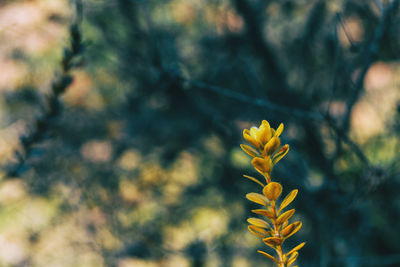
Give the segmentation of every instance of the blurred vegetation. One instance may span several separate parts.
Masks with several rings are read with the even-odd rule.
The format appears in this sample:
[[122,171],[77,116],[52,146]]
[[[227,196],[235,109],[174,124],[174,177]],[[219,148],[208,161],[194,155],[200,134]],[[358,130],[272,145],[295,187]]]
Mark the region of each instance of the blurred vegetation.
[[[208,266],[272,266],[255,251],[264,245],[248,232],[246,220],[253,206],[244,196],[257,187],[240,176],[245,172],[255,175],[248,158],[239,148],[242,130],[267,119],[275,129],[282,121],[287,126],[281,142],[291,144],[291,153],[272,173],[285,185],[286,194],[296,187],[300,191],[295,203],[297,218],[303,222],[303,229],[292,238],[292,245],[307,240],[298,260],[300,266],[400,266],[400,227],[396,226],[400,215],[400,154],[400,99],[399,80],[400,18],[397,0],[266,1],[262,0],[83,0],[82,20],[76,22],[75,1],[59,0],[21,0],[0,2],[0,162],[3,167],[0,185],[0,266]],[[56,96],[61,103],[59,112],[46,119],[46,127],[39,129],[40,137],[26,150],[25,139],[37,131],[38,122],[47,111],[54,81],[62,72],[63,51],[70,46],[70,23],[77,23],[82,37],[84,64],[70,72],[74,79],[65,92]],[[18,172],[10,171],[18,164]]]

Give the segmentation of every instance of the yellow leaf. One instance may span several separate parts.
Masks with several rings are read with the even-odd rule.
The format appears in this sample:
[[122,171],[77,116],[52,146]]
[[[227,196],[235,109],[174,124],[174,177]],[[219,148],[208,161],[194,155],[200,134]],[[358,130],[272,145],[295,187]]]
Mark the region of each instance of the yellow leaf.
[[276,223],[278,225],[280,225],[285,222],[295,213],[295,209],[290,209],[292,210],[287,211],[282,214],[277,218]]
[[270,182],[269,184],[265,186],[263,190],[263,194],[271,201],[275,201],[280,196],[282,192],[282,185],[276,182]]
[[276,137],[272,137],[265,146],[263,152],[268,155],[272,155],[275,151],[280,145],[280,139]]
[[287,258],[290,254],[291,254],[299,250],[304,247],[304,245],[307,243],[303,242],[301,243],[292,249],[290,252],[286,253]]
[[264,238],[263,241],[265,244],[271,247],[274,247],[282,244],[283,240],[281,238],[277,237],[266,237],[268,238]]
[[297,195],[298,191],[297,189],[293,190],[284,198],[284,199],[281,203],[278,212],[279,213],[294,200]]
[[274,136],[277,137],[279,137],[283,131],[284,127],[284,125],[282,122],[277,129]]
[[282,236],[286,239],[293,235],[294,234],[301,228],[302,224],[302,223],[298,221],[299,222],[295,222],[289,225],[282,230]]
[[263,120],[260,126],[259,141],[260,139],[261,144],[266,144],[271,138],[272,137],[271,130],[269,123],[265,120]]
[[249,231],[253,234],[259,237],[265,238],[265,237],[269,235],[267,231],[264,229],[253,225],[249,225],[248,228]]
[[289,145],[287,144],[283,146],[282,146],[277,153],[273,156],[272,163],[274,165],[276,164],[288,153],[289,149]]
[[259,180],[253,177],[247,175],[243,175],[244,177],[249,179],[257,183],[262,187],[264,187],[264,184],[259,181]]
[[262,228],[270,228],[270,225],[265,221],[261,219],[257,218],[249,218],[248,217],[247,222],[255,226]]
[[283,228],[282,231],[282,237],[287,238],[288,235],[293,232],[293,231],[296,227],[296,226],[293,222],[293,224],[288,225],[284,227],[281,228]]
[[275,218],[274,213],[271,211],[263,209],[256,209],[251,211],[254,212],[254,213],[262,215],[270,219],[270,220],[274,220]]
[[271,170],[272,166],[272,162],[271,158],[268,157],[263,159],[264,158],[255,157],[251,162],[251,163],[256,169],[258,171],[262,174],[269,173]]
[[251,135],[249,130],[248,129],[244,129],[243,134],[244,139],[251,144],[256,148],[259,148],[260,147],[260,143],[252,136]]
[[278,260],[274,258],[274,257],[267,253],[259,250],[257,252],[261,254],[270,259],[279,264]]
[[260,156],[258,152],[254,149],[251,147],[247,145],[241,144],[240,146],[244,152],[253,157],[257,157]]
[[246,193],[246,198],[253,202],[254,202],[261,205],[267,205],[268,202],[269,204],[269,200],[263,195],[256,193],[248,193],[247,195]]
[[258,135],[257,137],[259,130],[259,128],[258,128],[254,126],[249,129],[250,133],[251,136],[257,140],[258,138],[257,139]]
[[297,258],[299,254],[298,252],[294,252],[287,260],[287,265],[290,266],[293,262],[294,264],[294,262]]

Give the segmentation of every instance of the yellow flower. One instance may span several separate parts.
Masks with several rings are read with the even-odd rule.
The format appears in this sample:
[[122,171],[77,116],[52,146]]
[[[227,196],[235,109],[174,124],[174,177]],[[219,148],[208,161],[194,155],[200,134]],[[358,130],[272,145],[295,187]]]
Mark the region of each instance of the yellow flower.
[[[269,123],[264,119],[261,124],[257,129],[257,127],[253,127],[249,129],[244,129],[243,134],[244,139],[252,145],[258,151],[260,155],[264,156],[271,155],[278,149],[280,145],[280,141],[279,137],[284,129],[284,125],[282,124],[275,130],[270,127]],[[242,149],[247,153],[252,156],[257,156],[252,149],[248,146],[242,144]]]

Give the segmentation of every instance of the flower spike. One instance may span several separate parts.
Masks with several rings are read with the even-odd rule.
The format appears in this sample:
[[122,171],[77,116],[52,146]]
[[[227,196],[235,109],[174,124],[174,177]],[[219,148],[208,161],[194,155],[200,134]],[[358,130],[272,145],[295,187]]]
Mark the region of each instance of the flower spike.
[[261,193],[250,193],[246,195],[247,199],[265,207],[264,208],[251,210],[254,213],[263,216],[263,219],[257,218],[248,218],[249,225],[248,230],[255,235],[262,238],[262,241],[276,252],[275,257],[266,252],[258,250],[258,252],[276,263],[280,267],[289,267],[295,262],[299,254],[298,252],[305,244],[305,242],[301,243],[285,254],[282,247],[285,240],[298,232],[303,224],[299,221],[289,224],[289,219],[295,214],[295,208],[282,213],[283,210],[294,200],[298,193],[298,189],[292,190],[277,206],[277,203],[283,191],[282,185],[278,182],[271,180],[271,174],[273,167],[289,152],[289,145],[285,144],[282,147],[280,138],[285,126],[281,123],[277,129],[273,129],[267,121],[263,120],[260,126],[243,130],[243,138],[252,146],[241,144],[243,151],[252,157],[251,163],[256,170],[266,179],[266,186],[256,178],[245,175],[243,176],[255,182],[262,187]]

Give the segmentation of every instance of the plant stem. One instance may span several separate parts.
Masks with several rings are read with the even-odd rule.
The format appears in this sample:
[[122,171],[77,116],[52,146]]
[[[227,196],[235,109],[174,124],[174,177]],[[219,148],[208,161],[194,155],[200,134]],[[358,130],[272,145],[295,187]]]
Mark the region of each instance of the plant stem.
[[[275,250],[278,255],[279,259],[278,267],[286,267],[284,256],[281,245],[277,246],[276,246]],[[280,237],[281,237],[281,234],[279,230],[279,226],[275,223],[273,224],[274,226],[275,236]],[[275,201],[271,201],[271,207],[275,216],[275,218],[277,218],[276,203]]]

